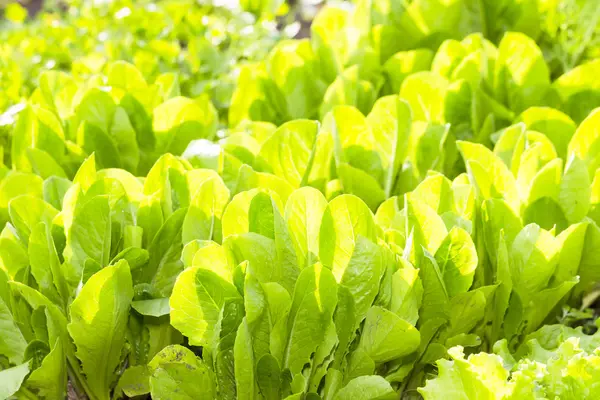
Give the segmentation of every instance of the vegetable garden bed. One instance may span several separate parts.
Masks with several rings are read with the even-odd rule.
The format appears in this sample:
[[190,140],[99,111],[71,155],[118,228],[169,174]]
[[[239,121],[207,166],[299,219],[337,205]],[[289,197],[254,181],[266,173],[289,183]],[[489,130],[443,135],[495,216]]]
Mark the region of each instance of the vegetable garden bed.
[[600,10],[595,1],[512,0],[492,1],[453,0],[367,1],[323,4],[307,32],[295,19],[303,11],[295,4],[243,1],[236,5],[177,0],[155,2],[124,0],[93,2],[73,0],[47,4],[33,19],[20,5],[7,5],[0,29],[0,304],[0,399],[263,399],[267,400],[472,399],[600,399],[600,336],[596,312],[600,278]]

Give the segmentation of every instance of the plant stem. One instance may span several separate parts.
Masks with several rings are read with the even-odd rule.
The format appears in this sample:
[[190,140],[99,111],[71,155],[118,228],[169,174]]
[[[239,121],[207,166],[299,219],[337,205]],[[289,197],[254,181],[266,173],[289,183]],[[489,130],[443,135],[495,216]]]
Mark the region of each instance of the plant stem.
[[38,400],[38,397],[28,389],[24,386],[22,386],[19,391],[19,392],[25,399],[34,400]]
[[481,31],[485,39],[486,38],[492,40],[489,36],[487,25],[484,0],[478,0],[479,6],[479,15],[481,22]]
[[74,390],[77,392],[79,398],[82,394],[91,400],[95,397],[91,394],[91,390],[87,384],[87,382],[80,372],[78,362],[73,365],[73,361],[69,357],[67,365],[69,374]]

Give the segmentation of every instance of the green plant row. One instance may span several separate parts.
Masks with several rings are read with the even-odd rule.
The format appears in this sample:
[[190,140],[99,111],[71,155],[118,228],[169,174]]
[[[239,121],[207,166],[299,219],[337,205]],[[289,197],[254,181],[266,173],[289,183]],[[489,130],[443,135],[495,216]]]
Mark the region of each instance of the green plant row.
[[[354,8],[329,5],[322,9],[311,24],[311,39],[284,41],[275,46],[266,59],[242,68],[229,111],[229,122],[232,127],[246,119],[272,122],[278,125],[288,120],[300,118],[320,119],[336,105],[354,105],[366,114],[370,111],[376,99],[387,94],[398,94],[413,101],[415,116],[436,122],[450,122],[463,133],[477,136],[488,114],[495,115],[496,130],[511,113],[518,114],[531,105],[547,105],[563,109],[579,122],[592,109],[600,105],[594,77],[597,63],[579,70],[574,67],[596,59],[599,34],[597,29],[600,12],[592,2],[564,2],[560,5],[550,1],[419,1],[401,5],[388,1],[357,1]],[[578,47],[578,61],[562,68],[556,68],[556,58],[573,58],[560,40],[553,40],[551,50],[544,39],[550,28],[543,23],[560,25],[554,28],[555,34],[565,29]],[[552,17],[568,20],[578,13],[590,19],[587,23],[577,22],[578,30],[589,26],[584,35],[574,32],[567,21],[557,22]],[[417,93],[440,99],[424,101],[429,107],[422,110]],[[478,115],[470,121],[470,108],[478,110]],[[580,86],[569,91],[563,86],[573,86],[576,80]],[[450,108],[442,107],[446,98]]]
[[[322,125],[307,120],[291,121],[265,136],[254,165],[242,164],[233,175],[220,167],[228,165],[228,151],[201,139],[202,153],[215,156],[216,170],[194,167],[199,157],[160,156],[143,179],[119,168],[99,168],[95,152],[82,163],[73,179],[5,168],[0,190],[6,224],[0,236],[2,330],[3,382],[10,382],[3,397],[32,398],[63,398],[69,380],[76,391],[92,399],[151,394],[153,398],[214,398],[384,398],[413,393],[433,370],[431,365],[449,354],[460,364],[461,357],[454,346],[487,351],[503,339],[504,357],[521,349],[544,323],[557,320],[563,305],[577,306],[598,281],[597,171],[598,111],[561,134],[531,131],[523,121],[496,133],[494,150],[472,142],[456,142],[467,170],[452,180],[431,170],[414,189],[369,208],[370,193],[353,190],[366,187],[365,173],[350,181],[345,178],[360,171],[343,160],[363,160],[365,140],[343,147],[360,130],[341,127],[358,110],[344,106],[335,108]],[[387,125],[405,128],[384,131],[397,138],[410,130],[410,106],[394,96],[379,100],[387,109]],[[306,145],[305,139],[332,142],[326,158],[321,153],[327,146]],[[554,144],[566,142],[566,158],[559,157]],[[547,115],[569,118],[552,109],[532,109]],[[393,177],[399,172],[391,162],[385,172]],[[574,375],[584,387],[587,375]],[[252,154],[236,146],[234,154]],[[423,388],[425,395],[441,382]],[[517,362],[515,372],[526,368]]]
[[[258,130],[258,136],[291,119],[306,118],[319,119],[327,125],[326,116],[338,105],[352,106],[371,119],[370,129],[357,113],[352,113],[354,129],[362,129],[371,146],[363,146],[374,153],[379,140],[373,128],[385,107],[381,96],[399,95],[412,109],[412,121],[419,122],[422,133],[426,155],[419,149],[411,160],[414,166],[417,156],[422,166],[402,177],[401,182],[383,182],[381,161],[377,155],[366,156],[359,168],[375,177],[381,188],[371,206],[392,194],[411,190],[433,164],[428,158],[434,157],[439,169],[451,178],[463,171],[453,164],[459,157],[454,140],[468,140],[491,146],[493,133],[521,119],[537,118],[531,107],[552,107],[566,114],[576,123],[580,123],[600,102],[600,96],[595,77],[600,65],[596,59],[581,65],[552,81],[549,67],[534,40],[521,33],[505,33],[497,48],[480,34],[471,34],[460,42],[450,38],[442,42],[436,52],[423,48],[395,53],[380,67],[378,54],[368,46],[356,45],[365,55],[344,70],[340,57],[348,52],[338,48],[343,41],[322,44],[317,38],[321,35],[335,38],[334,32],[319,33],[322,27],[334,26],[332,19],[339,13],[348,18],[341,8],[328,7],[319,14],[312,27],[314,35],[311,40],[285,40],[276,45],[265,61],[240,67],[238,81],[228,109],[230,130],[218,131],[225,124],[222,113],[228,106],[214,99],[214,93],[190,93],[181,82],[180,73],[171,71],[148,77],[145,66],[120,61],[101,63],[97,74],[89,75],[51,71],[41,72],[29,99],[3,115],[5,163],[21,170],[31,170],[26,157],[42,158],[63,176],[71,177],[84,158],[95,150],[100,167],[122,167],[137,175],[144,175],[157,157],[169,151],[180,156],[192,139],[224,137],[229,147],[247,147],[252,154],[259,145],[246,136],[242,140],[238,132]],[[25,155],[21,142],[50,154]],[[564,158],[566,142],[554,144],[560,156]],[[445,149],[443,158],[438,157],[437,150],[428,151],[427,145]],[[351,24],[339,32],[348,34],[355,31]],[[251,164],[246,156],[238,155],[237,160]],[[393,157],[398,162],[403,161],[404,153]],[[335,67],[328,68],[329,55]],[[397,147],[406,148],[405,143],[397,143]],[[374,129],[387,130],[386,125]],[[355,12],[361,13],[360,3]]]
[[[464,0],[425,0],[405,4],[386,1],[358,1],[353,9],[333,3],[322,10],[313,22],[310,43],[296,40],[281,46],[266,56],[278,40],[294,35],[298,28],[296,24],[286,25],[290,18],[283,18],[280,24],[287,27],[278,31],[272,17],[287,10],[277,1],[253,2],[243,1],[230,7],[201,5],[192,0],[166,0],[154,3],[148,1],[114,0],[103,2],[70,1],[57,3],[47,0],[47,10],[32,21],[22,24],[27,13],[14,3],[5,13],[11,22],[3,24],[0,58],[0,81],[4,92],[0,98],[0,111],[30,95],[37,86],[40,73],[47,70],[67,71],[79,80],[85,81],[104,70],[107,63],[123,60],[133,63],[149,83],[165,72],[177,73],[183,95],[194,97],[208,92],[225,122],[233,91],[238,83],[242,92],[257,92],[234,96],[235,109],[230,114],[232,127],[245,117],[273,120],[277,123],[296,118],[313,118],[333,104],[359,105],[365,113],[379,94],[397,93],[404,76],[411,72],[430,69],[432,55],[446,39],[459,40],[476,31],[490,43],[499,44],[506,31],[521,32],[537,42],[548,65],[545,73],[553,80],[577,66],[598,56],[600,37],[598,30],[600,14],[593,1],[521,0],[482,1]],[[456,61],[475,50],[477,43],[462,49],[454,42],[447,50]],[[475,55],[470,54],[471,60],[465,63],[472,73]],[[448,79],[466,78],[464,70]],[[268,61],[246,67],[247,63],[264,59]],[[532,50],[532,63],[536,63],[537,50]],[[543,73],[537,79],[533,84],[544,83]],[[251,77],[262,82],[257,88]],[[505,95],[495,100],[505,103]],[[496,58],[488,51],[487,58]]]
[[41,85],[40,78],[44,71],[60,71],[69,73],[78,83],[88,82],[106,70],[106,65],[115,61],[127,61],[135,65],[144,79],[152,83],[163,80],[166,73],[182,93],[190,98],[207,93],[217,109],[227,111],[236,78],[234,70],[245,62],[262,59],[279,39],[286,36],[286,31],[278,31],[274,22],[269,19],[261,20],[237,7],[233,9],[189,0],[148,1],[116,0],[102,2],[69,0],[65,2],[55,2],[48,0],[44,11],[31,20],[26,20],[26,11],[16,3],[10,4],[5,13],[8,20],[0,21],[0,113],[27,98]]
[[[351,8],[329,4],[314,20],[311,39],[278,41],[272,27],[237,12],[178,0],[136,7],[129,0],[69,8],[73,16],[59,21],[60,11],[0,33],[11,39],[1,46],[0,59],[18,73],[12,81],[1,67],[0,82],[16,85],[4,99],[3,162],[0,175],[0,399],[63,399],[67,396],[97,400],[150,396],[154,399],[386,399],[403,398],[510,399],[533,398],[596,399],[600,342],[594,326],[572,329],[564,311],[588,307],[600,281],[600,142],[595,25],[557,23],[592,10],[587,2],[516,1],[484,2],[453,0],[406,3],[358,2]],[[220,101],[211,85],[240,72]],[[260,16],[273,3],[247,4],[242,6]],[[17,57],[41,53],[44,66]],[[65,64],[46,64],[62,54]],[[71,52],[61,47],[72,40]],[[251,42],[258,47],[241,52]]]

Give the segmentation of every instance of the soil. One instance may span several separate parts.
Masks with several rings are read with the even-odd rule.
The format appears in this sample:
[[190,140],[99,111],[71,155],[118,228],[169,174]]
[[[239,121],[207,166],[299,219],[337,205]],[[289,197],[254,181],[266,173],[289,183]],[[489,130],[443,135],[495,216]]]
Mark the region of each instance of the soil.
[[34,16],[35,15],[42,9],[44,0],[19,0],[20,3],[26,7],[30,16]]

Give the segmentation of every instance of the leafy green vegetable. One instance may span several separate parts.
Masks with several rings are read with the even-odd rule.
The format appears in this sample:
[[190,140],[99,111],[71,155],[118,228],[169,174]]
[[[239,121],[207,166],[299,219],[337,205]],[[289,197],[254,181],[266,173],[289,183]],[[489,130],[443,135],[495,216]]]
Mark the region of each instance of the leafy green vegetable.
[[[370,2],[324,5],[311,22],[310,37],[294,39],[296,6],[273,1],[203,5],[191,0],[82,2],[73,0],[59,7],[48,1],[42,14],[30,18],[18,4],[5,9],[0,38],[0,377],[2,398],[57,399],[72,395],[93,400],[129,397],[167,399],[346,399],[439,398],[597,398],[598,341],[586,309],[596,301],[600,279],[600,185],[597,14],[592,1],[543,0]],[[570,327],[574,318],[586,329]]]
[[129,267],[126,261],[121,261],[115,265],[107,267],[90,278],[72,304],[70,312],[72,320],[68,326],[69,332],[77,349],[77,357],[81,360],[83,371],[86,376],[92,396],[98,399],[109,399],[110,387],[114,379],[114,372],[120,363],[120,358],[125,339],[124,335],[133,291]]
[[[484,396],[491,399],[517,399],[537,393],[547,396],[570,398],[593,398],[597,389],[593,383],[597,373],[597,347],[587,345],[591,342],[597,344],[595,336],[584,335],[580,332],[565,332],[559,336],[552,335],[548,330],[560,331],[560,326],[550,326],[530,336],[523,352],[515,359],[506,348],[506,342],[498,342],[494,349],[497,354],[482,353],[465,356],[462,346],[452,348],[449,353],[453,360],[442,360],[438,361],[439,377],[429,380],[424,388],[418,389],[425,399],[433,399],[450,393],[457,398],[470,398]],[[545,333],[550,333],[550,340],[546,341],[541,337]]]

